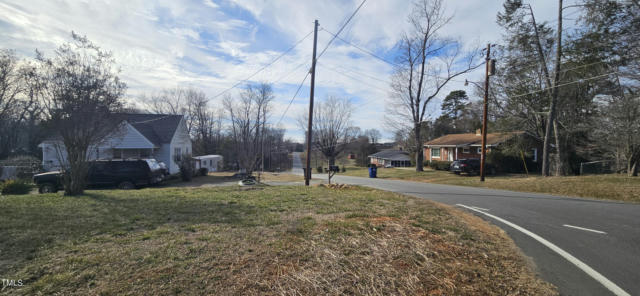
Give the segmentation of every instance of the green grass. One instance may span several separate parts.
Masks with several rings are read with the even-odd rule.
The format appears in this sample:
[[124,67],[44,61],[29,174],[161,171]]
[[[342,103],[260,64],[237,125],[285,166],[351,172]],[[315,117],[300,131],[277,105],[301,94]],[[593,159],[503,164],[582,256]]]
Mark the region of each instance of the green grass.
[[511,242],[502,231],[473,216],[426,201],[386,192],[356,187],[340,189],[295,187],[261,187],[246,189],[234,186],[211,188],[160,188],[125,191],[112,190],[89,191],[83,196],[65,197],[60,194],[9,196],[0,196],[0,278],[21,279],[25,285],[20,288],[6,287],[0,294],[21,295],[44,294],[108,295],[227,294],[467,294],[554,294],[552,287],[535,277]]
[[[623,175],[597,175],[554,177],[547,177],[519,175],[513,174],[509,175],[487,176],[485,182],[480,182],[478,176],[455,175],[447,171],[438,171],[425,168],[424,172],[417,172],[411,168],[378,168],[377,177],[384,179],[393,179],[441,184],[480,187],[518,191],[582,197],[623,201],[630,202],[640,202],[640,178]],[[364,168],[349,168],[343,175],[363,177],[368,177],[368,170]]]

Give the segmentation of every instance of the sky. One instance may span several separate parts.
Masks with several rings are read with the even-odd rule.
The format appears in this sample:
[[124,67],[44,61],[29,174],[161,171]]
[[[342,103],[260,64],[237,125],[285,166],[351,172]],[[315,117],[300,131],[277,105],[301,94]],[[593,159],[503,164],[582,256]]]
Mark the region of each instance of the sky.
[[[211,99],[210,108],[221,108],[221,93],[265,66],[300,40],[299,45],[249,81],[271,83],[275,91],[271,120],[287,129],[286,137],[301,142],[304,134],[296,119],[307,110],[309,98],[308,78],[286,113],[287,106],[311,65],[313,20],[318,19],[321,29],[318,35],[318,51],[323,50],[332,36],[326,31],[336,33],[362,0],[165,0],[153,1],[131,0],[0,0],[0,47],[15,50],[19,56],[34,57],[36,49],[50,56],[59,45],[71,40],[71,31],[84,35],[102,48],[111,51],[121,71],[119,75],[128,86],[126,101],[137,105],[141,95],[156,93],[164,88],[191,87],[202,89]],[[315,100],[320,102],[330,96],[347,97],[354,105],[353,124],[363,129],[375,128],[383,132],[383,140],[390,140],[393,133],[384,126],[385,103],[389,98],[389,83],[393,67],[337,39],[317,62]],[[413,3],[407,0],[368,0],[339,37],[391,61],[397,53],[397,43],[403,33],[409,30],[407,19]],[[454,17],[441,34],[460,40],[466,48],[486,46],[487,42],[500,43],[502,31],[496,24],[496,13],[502,9],[502,0],[446,0],[446,11]],[[429,108],[431,117],[437,117],[441,98],[453,90],[464,89],[475,100],[472,86],[464,86],[464,79],[481,82],[483,71],[479,69],[449,84]],[[557,0],[530,0],[538,22],[554,20],[557,11]],[[227,92],[233,95],[239,92],[237,88]]]

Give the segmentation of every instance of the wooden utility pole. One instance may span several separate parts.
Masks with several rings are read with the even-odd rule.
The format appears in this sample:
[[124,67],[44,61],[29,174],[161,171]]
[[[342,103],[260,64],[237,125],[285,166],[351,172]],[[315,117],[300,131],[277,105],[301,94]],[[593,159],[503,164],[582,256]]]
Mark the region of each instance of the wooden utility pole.
[[487,124],[488,110],[489,79],[492,69],[492,63],[490,57],[491,44],[488,44],[486,51],[486,65],[484,91],[483,121],[482,130],[482,143],[481,156],[480,177],[480,181],[484,183],[485,177],[485,172],[486,150]]
[[307,141],[306,166],[305,179],[305,185],[309,186],[312,174],[311,169],[311,158],[312,136],[312,130],[313,110],[314,98],[315,76],[316,60],[317,38],[317,33],[319,24],[317,20],[315,20],[314,25],[314,36],[313,49],[311,71],[310,93],[309,112],[308,118]]

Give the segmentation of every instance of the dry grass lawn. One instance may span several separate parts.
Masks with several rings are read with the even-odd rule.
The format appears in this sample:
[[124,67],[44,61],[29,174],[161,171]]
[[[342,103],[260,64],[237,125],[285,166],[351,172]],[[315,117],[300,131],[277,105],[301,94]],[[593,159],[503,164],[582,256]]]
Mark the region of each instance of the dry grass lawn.
[[24,286],[20,288],[5,288],[0,294],[13,295],[175,295],[229,295],[309,295],[344,294],[391,295],[540,295],[557,294],[553,287],[537,278],[505,233],[474,216],[424,200],[358,187],[335,189],[320,187],[252,187],[248,190],[234,186],[206,188],[160,188],[125,191],[110,190],[88,191],[85,196],[65,197],[59,194],[12,196],[0,196],[0,257],[0,278],[22,279]]
[[[378,178],[403,180],[451,185],[471,186],[527,192],[532,192],[568,196],[615,200],[629,202],[640,202],[640,178],[623,175],[589,175],[583,176],[549,177],[544,178],[539,176],[513,175],[488,176],[484,183],[479,181],[479,177],[473,176],[456,175],[446,171],[439,171],[427,169],[423,172],[417,172],[413,169],[393,168],[378,168]],[[340,174],[352,176],[368,177],[368,172],[366,168],[349,168],[346,173]]]

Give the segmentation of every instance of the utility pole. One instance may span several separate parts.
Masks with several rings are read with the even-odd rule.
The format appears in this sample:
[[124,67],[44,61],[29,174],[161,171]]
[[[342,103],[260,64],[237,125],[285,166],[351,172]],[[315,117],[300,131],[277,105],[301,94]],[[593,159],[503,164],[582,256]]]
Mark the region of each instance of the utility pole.
[[490,58],[491,43],[488,43],[486,51],[486,68],[485,75],[484,96],[483,115],[482,138],[481,160],[480,173],[480,181],[483,182],[485,181],[485,173],[486,151],[487,125],[488,109],[489,80],[490,75],[493,75],[495,70],[495,63]]
[[318,26],[318,20],[314,20],[314,36],[313,49],[311,71],[310,93],[309,112],[308,118],[307,141],[307,150],[305,180],[305,185],[309,186],[312,174],[311,169],[311,157],[312,135],[313,106],[314,102],[315,73],[316,63],[317,38]]

